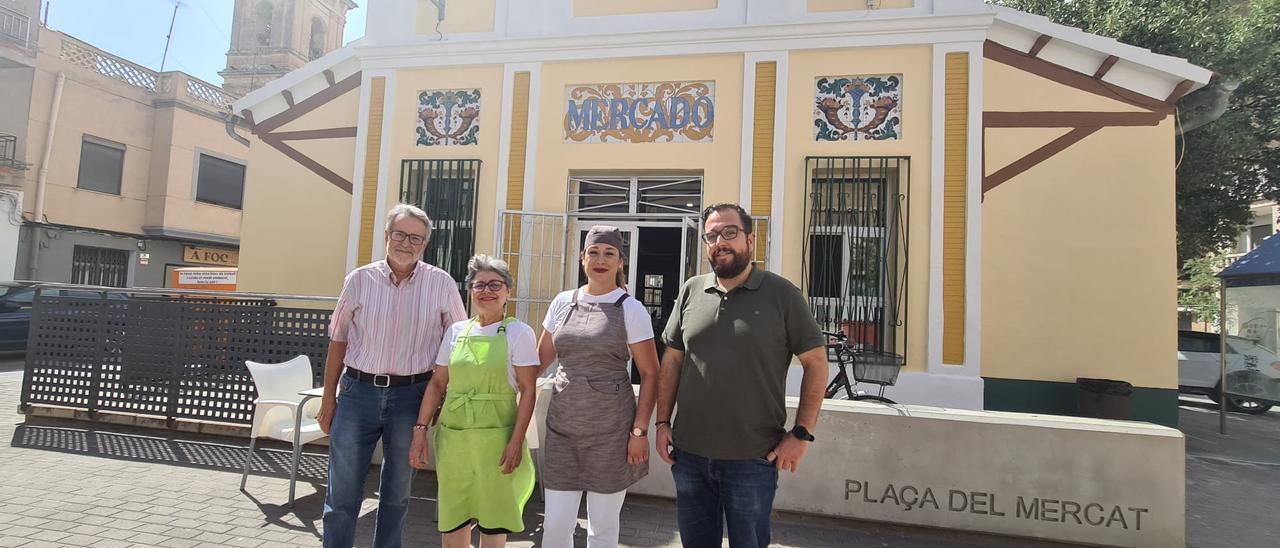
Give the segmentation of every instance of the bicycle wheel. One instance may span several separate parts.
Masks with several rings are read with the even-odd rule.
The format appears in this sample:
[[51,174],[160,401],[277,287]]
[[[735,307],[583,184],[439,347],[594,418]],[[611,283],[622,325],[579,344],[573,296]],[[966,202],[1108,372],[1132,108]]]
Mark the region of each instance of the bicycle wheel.
[[893,405],[897,403],[885,397],[867,394],[861,394],[863,395],[858,395],[853,398],[853,401],[873,401]]

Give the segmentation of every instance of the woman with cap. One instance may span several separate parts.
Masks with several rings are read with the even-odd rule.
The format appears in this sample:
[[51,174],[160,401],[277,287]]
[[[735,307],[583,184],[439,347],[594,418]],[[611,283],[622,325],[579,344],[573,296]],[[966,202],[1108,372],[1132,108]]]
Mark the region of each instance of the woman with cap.
[[505,315],[512,279],[506,262],[478,254],[469,261],[465,284],[470,292],[474,318],[455,323],[445,335],[437,357],[435,373],[424,394],[410,450],[410,463],[416,468],[426,468],[428,457],[426,430],[436,410],[440,409],[439,423],[434,428],[438,490],[438,525],[444,547],[470,547],[472,525],[480,527],[482,548],[505,545],[507,533],[524,531],[522,512],[534,488],[534,472],[524,437],[533,414],[539,361],[533,328]]
[[[658,363],[651,320],[644,306],[626,293],[622,232],[613,226],[592,226],[584,241],[581,263],[588,285],[559,294],[550,304],[537,349],[543,370],[558,358],[560,366],[553,380],[554,389],[547,412],[542,479],[546,494],[543,546],[572,546],[579,506],[585,491],[587,502],[589,548],[617,547],[619,531],[619,517],[627,488],[647,474],[650,445],[646,434],[656,399]],[[629,358],[633,360],[641,379],[638,405],[626,367]]]

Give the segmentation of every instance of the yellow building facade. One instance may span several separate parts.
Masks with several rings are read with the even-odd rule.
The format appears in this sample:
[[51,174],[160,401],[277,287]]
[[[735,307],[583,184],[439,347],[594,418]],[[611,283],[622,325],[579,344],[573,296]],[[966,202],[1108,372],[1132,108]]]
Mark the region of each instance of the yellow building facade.
[[[552,295],[577,283],[576,256],[583,231],[593,223],[618,224],[628,236],[629,288],[662,326],[682,280],[706,269],[698,238],[700,209],[715,202],[739,202],[757,218],[756,262],[801,286],[823,328],[844,331],[865,348],[896,354],[907,364],[888,396],[900,402],[1069,414],[1075,411],[1075,377],[1107,377],[1135,384],[1135,419],[1176,422],[1175,304],[1173,103],[1209,81],[1210,72],[1187,63],[979,1],[708,0],[646,3],[578,0],[448,2],[444,15],[428,0],[386,0],[369,4],[367,36],[249,94],[232,107],[252,130],[242,232],[240,287],[250,291],[335,294],[346,271],[382,256],[382,213],[398,201],[416,203],[431,213],[437,227],[426,259],[460,276],[471,253],[489,253],[509,260],[517,277],[512,313],[536,326]],[[1106,272],[1125,272],[1122,282],[1104,282]]]

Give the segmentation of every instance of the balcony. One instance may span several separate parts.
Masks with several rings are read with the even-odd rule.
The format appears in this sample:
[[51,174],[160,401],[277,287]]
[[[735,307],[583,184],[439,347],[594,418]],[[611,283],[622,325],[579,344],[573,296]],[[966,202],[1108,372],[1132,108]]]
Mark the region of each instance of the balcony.
[[12,170],[21,171],[26,169],[26,164],[17,158],[17,140],[15,136],[6,134],[0,134],[0,171],[5,170]]
[[106,52],[86,43],[68,36],[62,36],[59,54],[61,59],[75,66],[121,82],[149,93],[158,101],[180,101],[217,112],[227,109],[238,97],[224,91],[218,87],[181,72],[171,71],[161,73]]
[[29,17],[11,9],[0,6],[0,42],[8,44],[15,44],[23,49],[29,49],[33,47],[30,19]]

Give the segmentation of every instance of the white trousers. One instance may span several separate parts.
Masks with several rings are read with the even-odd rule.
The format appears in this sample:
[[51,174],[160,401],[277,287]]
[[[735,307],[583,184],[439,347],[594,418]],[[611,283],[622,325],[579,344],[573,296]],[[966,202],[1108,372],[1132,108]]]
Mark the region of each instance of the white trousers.
[[[548,548],[572,547],[579,507],[584,491],[560,491],[548,489],[545,492],[545,512],[541,545]],[[625,498],[626,490],[615,493],[605,494],[586,491],[588,523],[588,548],[614,548],[618,547],[620,514]]]

